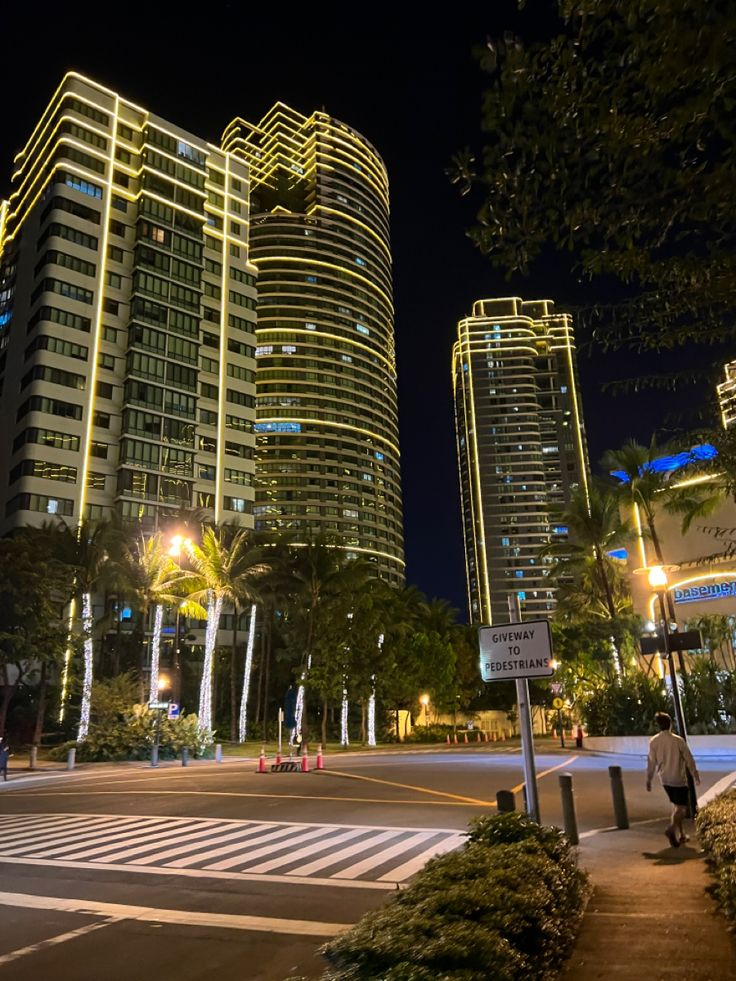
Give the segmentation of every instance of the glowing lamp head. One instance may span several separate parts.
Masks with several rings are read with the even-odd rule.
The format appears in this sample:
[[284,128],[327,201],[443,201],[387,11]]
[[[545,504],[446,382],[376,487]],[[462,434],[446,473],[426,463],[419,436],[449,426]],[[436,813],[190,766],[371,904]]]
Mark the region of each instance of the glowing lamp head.
[[666,588],[668,583],[667,571],[661,566],[652,566],[648,572],[648,581],[651,588],[655,590],[662,590]]
[[169,686],[169,678],[163,674],[159,676],[157,685],[159,692],[163,691],[165,689]]
[[181,554],[183,550],[187,550],[192,544],[191,539],[176,533],[171,539],[169,551],[169,555],[177,559]]
[[426,708],[429,703],[430,699],[428,694],[425,694],[421,695],[419,700],[422,705]]
[[654,623],[651,619],[645,623],[645,631],[649,633],[655,632],[656,628]]

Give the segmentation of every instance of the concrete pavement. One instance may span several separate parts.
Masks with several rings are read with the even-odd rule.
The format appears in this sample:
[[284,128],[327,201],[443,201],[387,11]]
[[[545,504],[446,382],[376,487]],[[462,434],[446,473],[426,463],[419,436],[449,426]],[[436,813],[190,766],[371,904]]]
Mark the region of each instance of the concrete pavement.
[[[726,921],[718,912],[706,889],[711,881],[694,831],[689,842],[676,849],[668,845],[663,832],[668,820],[649,820],[623,831],[608,829],[583,837],[580,847],[581,864],[589,873],[595,888],[584,916],[580,934],[561,981],[716,981],[736,980],[736,947]],[[662,799],[663,811],[668,807]]]

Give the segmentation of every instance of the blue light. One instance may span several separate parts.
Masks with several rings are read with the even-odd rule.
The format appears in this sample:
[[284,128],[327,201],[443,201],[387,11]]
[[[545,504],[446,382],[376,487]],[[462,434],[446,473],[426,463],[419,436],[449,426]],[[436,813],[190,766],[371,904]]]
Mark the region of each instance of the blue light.
[[627,549],[623,548],[617,548],[606,553],[611,558],[625,561],[628,557],[628,553]]
[[0,314],[0,326],[4,326],[9,323],[12,318],[12,311],[7,311],[7,312]]
[[554,534],[562,535],[568,533],[568,526],[557,526],[552,529]]
[[301,424],[290,422],[265,422],[263,423],[255,423],[253,428],[254,432],[267,433],[296,433],[301,432]]
[[[647,471],[658,473],[667,473],[675,471],[695,462],[711,460],[718,455],[717,449],[709,443],[693,447],[690,451],[683,451],[679,453],[660,457],[640,468],[640,475]],[[628,482],[629,478],[625,471],[617,470],[610,473],[624,483]]]
[[522,570],[515,570],[515,577],[518,578],[523,578],[524,576],[524,571]]
[[526,600],[526,595],[525,591],[518,591],[517,595],[520,601],[522,601]]

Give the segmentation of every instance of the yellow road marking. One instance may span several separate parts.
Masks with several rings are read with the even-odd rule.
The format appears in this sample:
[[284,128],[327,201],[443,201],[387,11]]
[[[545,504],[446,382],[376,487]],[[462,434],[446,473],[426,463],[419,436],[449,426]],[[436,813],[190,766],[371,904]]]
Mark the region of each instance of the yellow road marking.
[[[307,795],[209,791],[161,790],[114,791],[89,789],[84,791],[53,791],[33,792],[32,797],[85,796],[130,796],[147,795],[202,796],[255,798],[293,800],[298,800],[363,803],[382,804],[396,804],[468,807],[480,804],[489,807],[496,807],[495,802],[474,801],[469,798],[447,801],[396,799],[380,799]],[[28,798],[29,794],[17,791],[4,793],[3,797],[19,797]]]
[[[562,768],[570,765],[579,758],[578,755],[574,755],[561,763],[541,772],[542,773],[537,774],[537,780],[538,780],[545,776]],[[522,790],[525,786],[524,782],[522,782],[511,789],[511,793],[516,793]]]
[[456,794],[434,790],[429,788],[396,782],[383,779],[348,773],[343,771],[338,771],[332,769],[319,772],[325,775],[341,776],[346,778],[365,781],[403,789],[408,789],[427,794],[448,798],[468,804],[479,805],[489,807],[496,807],[495,802],[490,802]]

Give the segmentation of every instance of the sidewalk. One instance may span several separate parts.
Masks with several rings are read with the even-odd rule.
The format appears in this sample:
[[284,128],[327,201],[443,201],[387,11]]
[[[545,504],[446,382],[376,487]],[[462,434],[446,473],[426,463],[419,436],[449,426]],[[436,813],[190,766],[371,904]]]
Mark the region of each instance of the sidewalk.
[[715,903],[704,890],[712,881],[694,833],[690,842],[676,849],[669,847],[663,833],[667,820],[638,824],[626,831],[606,830],[580,841],[580,863],[590,874],[594,890],[586,911],[577,943],[559,981],[728,981],[736,978],[736,947],[726,920],[716,912]]

